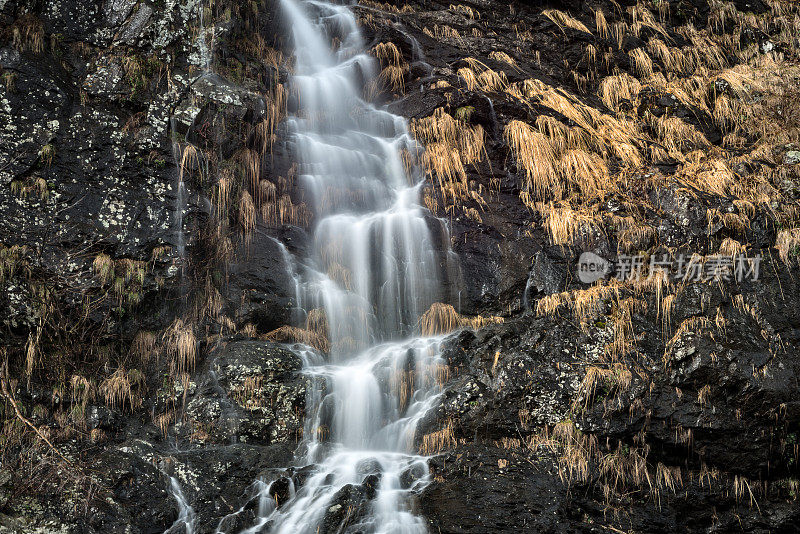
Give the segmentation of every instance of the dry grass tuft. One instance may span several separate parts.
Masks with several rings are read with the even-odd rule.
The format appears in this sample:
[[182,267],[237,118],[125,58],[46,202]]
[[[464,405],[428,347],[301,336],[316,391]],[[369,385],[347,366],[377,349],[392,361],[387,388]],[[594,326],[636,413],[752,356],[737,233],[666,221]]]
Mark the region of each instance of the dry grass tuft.
[[124,409],[126,405],[131,411],[141,405],[145,386],[145,379],[143,374],[139,371],[135,369],[127,371],[121,366],[110,376],[101,382],[98,388],[99,393],[110,407]]
[[335,262],[332,262],[327,265],[327,273],[330,279],[337,283],[341,287],[349,291],[352,291],[352,287],[351,272],[346,268],[340,264]]
[[402,64],[402,54],[395,44],[391,42],[380,42],[373,49],[376,56],[383,65],[393,65],[398,66]]
[[103,253],[99,253],[95,258],[92,264],[92,268],[96,276],[100,279],[101,283],[105,285],[115,278],[115,265],[111,257]]
[[421,335],[426,336],[430,336],[439,335],[453,331],[461,327],[461,317],[450,304],[435,303],[419,318],[419,327]]
[[282,326],[263,335],[262,339],[269,341],[279,342],[300,343],[310,346],[324,353],[328,353],[330,349],[330,345],[327,337],[318,332],[296,327],[286,326]]
[[459,206],[466,202],[473,201],[481,205],[485,203],[479,193],[472,188],[467,177],[466,165],[477,165],[485,156],[484,131],[481,125],[470,126],[465,121],[457,119],[445,112],[443,108],[437,108],[431,116],[411,121],[410,128],[415,138],[425,145],[425,151],[421,158],[427,174],[435,178],[436,189],[446,209],[452,206]]
[[645,79],[652,77],[654,73],[652,60],[646,52],[641,48],[637,48],[629,51],[629,56],[636,72],[640,78]]
[[726,162],[720,159],[711,158],[689,162],[682,166],[678,173],[679,179],[691,186],[700,190],[724,197],[739,197],[743,193],[742,182],[730,168]]
[[460,43],[463,39],[459,32],[455,29],[449,26],[436,24],[432,30],[426,27],[423,29],[423,33],[437,40],[444,41],[454,41]]
[[501,92],[507,87],[508,81],[504,72],[499,73],[486,67],[477,77],[477,84],[480,89],[485,92]]
[[473,91],[478,90],[478,82],[477,75],[474,70],[469,67],[463,67],[458,69],[457,73],[459,77],[463,80],[468,90]]
[[405,88],[405,77],[408,71],[408,65],[389,65],[382,70],[378,78],[383,85],[385,89],[400,93],[404,92]]
[[388,42],[381,42],[374,47],[373,51],[383,67],[378,79],[385,89],[400,93],[404,92],[405,82],[405,78],[409,68],[408,64],[403,62],[402,55],[400,51],[394,43]]
[[97,391],[94,381],[78,374],[72,376],[70,381],[71,391],[71,400],[73,404],[77,404],[85,408],[88,403],[96,397]]
[[180,319],[175,319],[171,325],[167,328],[163,335],[163,341],[167,354],[170,359],[170,371],[173,376],[178,376],[184,373],[192,372],[194,368],[197,356],[197,341],[193,329],[190,325],[185,323]]
[[557,206],[551,203],[545,205],[541,204],[535,206],[543,218],[543,225],[547,231],[552,244],[560,246],[572,246],[577,243],[590,244],[594,242],[596,234],[599,234],[602,230],[601,220],[595,211],[584,208],[574,208],[569,205],[563,205]]
[[648,121],[652,130],[656,133],[657,139],[669,153],[669,155],[678,159],[683,159],[683,154],[690,151],[703,148],[708,148],[710,144],[706,137],[692,125],[685,122],[680,118],[663,115],[659,117],[648,116]]
[[565,27],[591,34],[592,32],[581,22],[570,15],[559,10],[553,9],[542,10],[542,14],[554,23],[563,32]]
[[157,339],[155,334],[148,331],[142,330],[137,333],[132,342],[128,353],[139,363],[144,367],[148,364],[154,355],[156,350]]
[[566,308],[571,311],[575,320],[584,330],[595,321],[598,315],[606,309],[608,303],[613,299],[619,303],[619,283],[613,281],[603,284],[598,284],[586,289],[573,290],[545,296],[537,302],[536,313],[540,316],[554,316],[561,308]]
[[448,9],[454,12],[459,13],[463,15],[470,20],[475,20],[481,18],[480,12],[473,8],[462,4],[454,5],[455,4],[450,4]]
[[615,111],[619,111],[619,104],[625,101],[629,102],[635,107],[638,95],[642,87],[640,82],[635,78],[626,73],[607,77],[602,80],[599,86],[598,95],[606,106],[610,109]]
[[633,378],[633,373],[623,364],[618,362],[604,367],[590,366],[586,368],[586,373],[578,389],[578,393],[573,401],[573,409],[581,408],[581,403],[583,409],[588,408],[593,402],[598,386],[604,386],[609,395],[623,392],[627,390],[631,383]]
[[181,152],[181,160],[179,166],[179,180],[183,183],[185,176],[190,175],[196,169],[200,169],[200,153],[197,148],[190,144],[187,144]]
[[496,61],[501,62],[507,64],[516,70],[520,70],[515,59],[510,56],[506,53],[502,51],[493,51],[489,53],[489,58],[493,59]]
[[609,29],[607,21],[604,12],[600,9],[595,9],[595,23],[597,34],[599,38],[604,40],[608,38],[609,34]]
[[310,311],[309,311],[306,317],[306,322],[305,329],[319,337],[326,338],[328,337],[329,326],[326,314],[324,308],[316,308]]
[[238,209],[238,218],[239,224],[243,232],[246,236],[250,236],[256,225],[256,209],[252,197],[248,191],[243,190],[240,195]]
[[503,319],[499,317],[481,317],[483,316],[469,317],[461,316],[450,304],[435,303],[419,318],[418,327],[421,335],[426,336],[433,336],[445,334],[456,330],[465,327],[477,329],[489,324],[503,323]]
[[40,54],[44,49],[44,30],[41,21],[31,14],[26,14],[15,21],[11,28],[12,46],[20,52],[30,52],[34,54]]
[[791,229],[785,229],[778,232],[774,246],[777,250],[781,259],[787,266],[791,266],[792,262],[800,264],[800,228],[793,228]]
[[423,436],[419,451],[421,455],[428,456],[438,454],[457,445],[455,437],[453,422],[448,420],[442,429]]
[[556,171],[556,156],[548,137],[533,129],[530,125],[518,120],[513,120],[507,124],[504,130],[504,137],[516,159],[517,163],[525,172],[525,181],[523,185],[523,192],[532,195],[532,199],[541,200],[552,198],[562,198],[562,186]]
[[311,212],[305,203],[295,204],[288,194],[283,194],[276,202],[270,203],[266,203],[261,206],[261,215],[265,222],[274,228],[285,224],[290,224],[298,226],[307,226],[311,218]]
[[597,155],[578,149],[570,149],[560,159],[558,163],[561,174],[573,187],[577,186],[585,202],[594,199],[603,200],[607,193],[613,190],[613,185],[609,172],[603,159]]

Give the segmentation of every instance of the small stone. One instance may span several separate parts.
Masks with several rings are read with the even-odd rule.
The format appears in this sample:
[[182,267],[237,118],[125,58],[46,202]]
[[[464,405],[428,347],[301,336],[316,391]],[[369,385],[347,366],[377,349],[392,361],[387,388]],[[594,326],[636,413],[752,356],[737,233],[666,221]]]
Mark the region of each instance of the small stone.
[[794,165],[800,163],[800,151],[794,150],[787,152],[784,159],[784,164]]

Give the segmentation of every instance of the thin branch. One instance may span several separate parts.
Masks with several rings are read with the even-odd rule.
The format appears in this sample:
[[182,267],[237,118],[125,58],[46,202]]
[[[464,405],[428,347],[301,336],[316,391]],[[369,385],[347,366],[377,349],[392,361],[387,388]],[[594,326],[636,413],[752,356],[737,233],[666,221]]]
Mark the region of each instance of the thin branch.
[[8,362],[6,361],[0,371],[0,393],[6,398],[13,408],[17,418],[34,431],[38,437],[46,443],[52,451],[56,453],[67,465],[74,468],[76,466],[59,451],[45,435],[28,419],[22,414],[16,401],[9,389],[8,384]]

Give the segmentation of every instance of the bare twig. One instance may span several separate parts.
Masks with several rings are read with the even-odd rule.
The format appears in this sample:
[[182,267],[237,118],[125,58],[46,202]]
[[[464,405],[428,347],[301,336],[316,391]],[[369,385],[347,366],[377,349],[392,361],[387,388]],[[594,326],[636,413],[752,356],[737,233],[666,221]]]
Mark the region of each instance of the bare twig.
[[5,399],[9,402],[14,410],[16,417],[35,432],[37,436],[47,444],[51,450],[57,454],[65,463],[71,467],[75,467],[75,465],[55,447],[49,439],[28,419],[22,414],[16,401],[8,386],[8,363],[6,360],[0,370],[0,392]]

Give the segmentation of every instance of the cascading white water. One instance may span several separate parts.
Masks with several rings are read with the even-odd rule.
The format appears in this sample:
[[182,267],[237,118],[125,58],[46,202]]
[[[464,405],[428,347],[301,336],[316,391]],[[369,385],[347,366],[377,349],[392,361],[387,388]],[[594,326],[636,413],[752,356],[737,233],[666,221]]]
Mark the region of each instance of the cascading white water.
[[[440,255],[435,250],[428,225],[418,204],[418,185],[406,170],[402,155],[415,153],[416,146],[408,134],[405,119],[370,106],[359,96],[363,87],[375,75],[373,59],[365,53],[354,16],[347,8],[320,2],[306,2],[305,6],[316,11],[317,21],[313,24],[294,1],[286,0],[283,4],[293,31],[296,45],[296,66],[291,86],[298,99],[298,111],[288,122],[295,156],[300,166],[300,183],[310,198],[318,220],[314,237],[315,261],[320,271],[327,273],[311,283],[307,306],[325,309],[334,358],[409,332],[420,314],[435,300],[440,289]],[[341,43],[337,51],[332,53],[329,42],[336,37]]]
[[314,208],[315,218],[312,252],[300,268],[289,260],[297,285],[298,305],[307,312],[323,310],[330,346],[328,361],[309,349],[302,355],[313,386],[308,394],[305,440],[298,452],[299,465],[313,465],[313,473],[291,490],[289,500],[276,506],[269,494],[269,485],[258,482],[261,494],[258,519],[245,533],[312,534],[326,529],[324,522],[337,498],[368,480],[372,493],[363,510],[333,528],[338,532],[387,533],[425,533],[425,522],[410,511],[410,497],[428,481],[427,459],[412,452],[417,423],[436,403],[440,393],[438,378],[445,366],[440,356],[441,338],[413,337],[420,315],[441,296],[449,255],[447,248],[449,243],[446,227],[420,207],[418,200],[421,178],[411,162],[417,149],[403,118],[371,106],[361,95],[376,73],[373,59],[367,55],[353,14],[345,7],[317,1],[281,0],[294,39],[296,64],[290,90],[297,103],[286,123],[290,150],[298,165],[301,187]]
[[164,534],[194,534],[195,530],[196,515],[193,508],[189,504],[176,478],[170,476],[170,482],[169,491],[176,503],[178,511],[178,517],[170,528],[167,529]]
[[213,53],[214,35],[215,29],[213,25],[208,29],[205,24],[205,9],[213,5],[213,0],[208,1],[198,0],[198,15],[199,27],[197,31],[196,44],[198,52],[198,59],[199,65],[202,69],[201,77],[211,73],[211,65],[213,58]]

